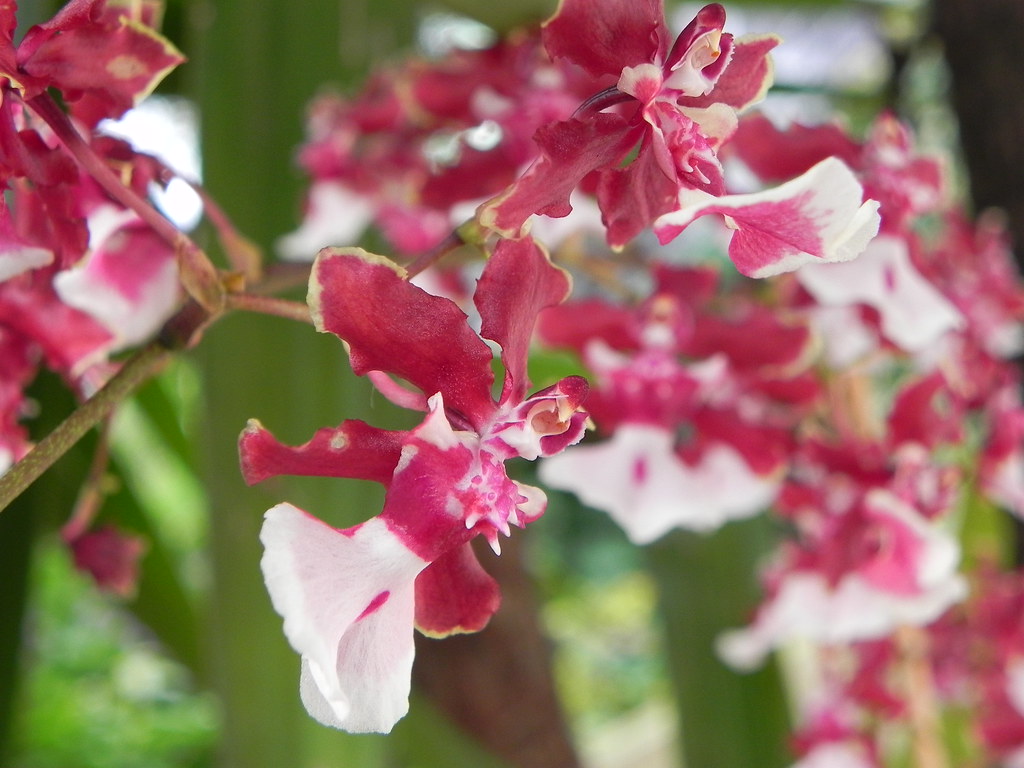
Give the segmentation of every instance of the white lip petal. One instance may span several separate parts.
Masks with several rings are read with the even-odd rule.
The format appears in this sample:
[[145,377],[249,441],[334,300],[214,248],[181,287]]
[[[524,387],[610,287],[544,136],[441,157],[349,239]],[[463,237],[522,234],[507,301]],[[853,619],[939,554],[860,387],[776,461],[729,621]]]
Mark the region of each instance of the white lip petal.
[[696,465],[690,467],[675,454],[672,435],[666,430],[652,426],[632,424],[620,426],[609,440],[593,445],[576,446],[543,461],[540,468],[541,479],[549,486],[574,492],[584,503],[607,512],[636,544],[650,543],[676,527],[703,531],[713,530],[729,520],[749,517],[765,509],[774,497],[778,487],[777,478],[758,476],[735,451],[723,444],[711,447]]
[[407,710],[413,656],[414,594],[415,577],[428,563],[409,550],[379,517],[349,530],[339,531],[286,503],[268,510],[260,537],[265,549],[261,565],[273,606],[284,619],[284,631],[291,645],[303,657],[302,698],[310,714],[321,723],[354,732],[388,732]]

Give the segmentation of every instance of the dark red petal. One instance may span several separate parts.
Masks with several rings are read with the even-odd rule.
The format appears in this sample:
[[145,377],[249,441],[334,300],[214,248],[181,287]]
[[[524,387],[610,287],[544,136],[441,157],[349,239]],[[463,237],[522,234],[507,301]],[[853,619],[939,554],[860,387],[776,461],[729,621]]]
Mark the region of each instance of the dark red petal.
[[618,77],[624,67],[654,62],[667,47],[669,34],[665,24],[662,0],[562,0],[556,14],[544,24],[542,31],[543,43],[553,58],[565,58],[579,65],[595,76],[607,74]]
[[239,451],[242,474],[249,485],[280,475],[342,477],[372,480],[387,486],[400,457],[402,440],[407,433],[376,428],[357,420],[348,420],[335,428],[324,428],[317,431],[312,439],[303,445],[293,447],[282,444],[256,420],[251,420],[239,438]]
[[138,585],[139,562],[148,547],[142,538],[124,533],[111,526],[105,526],[96,530],[82,533],[67,542],[77,569],[90,575],[101,590],[127,598],[134,594]]
[[631,128],[623,118],[617,115],[600,113],[585,121],[574,119],[550,124],[538,130],[535,139],[540,146],[542,155],[519,180],[501,195],[482,205],[478,212],[479,223],[508,237],[517,237],[525,221],[534,213],[563,218],[572,211],[568,195],[591,171],[618,165],[640,138],[641,133]]
[[92,126],[104,117],[117,118],[151,91],[168,72],[184,60],[180,52],[156,31],[115,8],[107,8],[104,0],[69,3],[51,22],[31,28],[19,49],[17,57],[21,70],[62,90],[69,101],[76,116]]
[[734,369],[741,371],[756,371],[764,367],[777,372],[798,364],[805,357],[814,337],[806,325],[789,322],[767,307],[752,305],[742,315],[725,319],[705,313],[698,317],[693,334],[683,352],[697,358],[709,357],[717,353],[725,353]]
[[490,392],[493,381],[491,349],[469,328],[465,314],[450,300],[429,294],[404,279],[404,272],[385,258],[357,249],[327,248],[319,254],[310,279],[309,305],[318,329],[336,334],[347,343],[353,369],[359,376],[375,370],[395,374],[417,387],[428,397],[440,391],[448,409],[461,415],[476,427],[483,426],[495,408]]
[[474,632],[483,629],[500,604],[500,591],[497,583],[481,566],[471,546],[466,544],[444,554],[418,575],[415,584],[415,625],[423,634],[434,637],[444,637],[452,634]]
[[607,241],[615,249],[623,246],[650,226],[656,218],[674,209],[677,204],[677,183],[666,176],[650,147],[645,146],[631,164],[621,169],[610,169],[602,172],[598,188],[598,199],[607,231]]
[[696,431],[694,442],[681,451],[685,458],[695,459],[706,446],[717,441],[726,443],[739,452],[752,470],[758,474],[767,475],[784,466],[792,449],[792,439],[787,430],[748,423],[733,411],[702,408],[692,415],[691,421]]
[[550,308],[541,313],[538,324],[538,335],[547,346],[558,348],[569,348],[582,355],[585,348],[591,341],[599,339],[614,349],[623,350],[637,350],[639,331],[632,311],[597,298],[589,298],[566,305]]
[[499,344],[506,373],[501,402],[522,400],[529,386],[527,375],[527,358],[530,343],[539,312],[545,308],[560,304],[569,295],[571,284],[568,274],[551,263],[546,252],[530,238],[519,240],[501,240],[487,264],[478,284],[474,299],[482,320],[481,335]]
[[957,444],[963,441],[964,412],[956,401],[948,383],[941,372],[935,372],[904,387],[895,398],[888,420],[891,439],[894,445],[912,442],[918,443],[930,448],[941,443]]

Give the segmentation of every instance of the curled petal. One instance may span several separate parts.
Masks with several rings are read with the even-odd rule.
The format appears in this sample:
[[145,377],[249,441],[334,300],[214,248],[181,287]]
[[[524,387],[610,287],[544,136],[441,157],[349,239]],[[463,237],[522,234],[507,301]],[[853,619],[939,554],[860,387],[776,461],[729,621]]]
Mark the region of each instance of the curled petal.
[[567,446],[577,444],[583,437],[589,417],[581,408],[589,392],[589,385],[586,379],[579,376],[569,376],[552,386],[538,392],[516,407],[495,426],[493,434],[517,455],[530,460],[559,453]]
[[571,280],[568,273],[552,264],[545,250],[529,237],[517,241],[501,240],[489,260],[479,281],[474,300],[482,319],[481,335],[499,344],[506,373],[501,402],[522,400],[529,385],[526,368],[529,346],[540,310],[562,303],[571,291]]
[[312,717],[325,724],[354,732],[387,732],[407,711],[413,648],[414,580],[427,563],[410,551],[379,517],[342,532],[285,503],[268,510],[260,537],[265,549],[260,565],[274,608],[284,619],[284,629],[291,646],[303,656],[303,671],[300,688],[303,701]]
[[773,35],[751,35],[734,41],[728,65],[714,83],[713,89],[701,96],[680,98],[680,104],[685,107],[708,107],[714,104],[725,105],[740,111],[762,100],[773,82],[773,69],[769,53],[779,44],[780,39]]
[[722,35],[726,17],[725,9],[718,3],[704,6],[677,38],[666,60],[667,79],[665,87],[680,91],[687,96],[703,96],[713,89],[716,81],[728,67],[732,54],[732,35]]
[[839,159],[827,158],[796,179],[764,192],[716,197],[692,191],[681,194],[681,208],[659,218],[655,223],[655,230],[662,243],[670,241],[698,217],[713,213],[723,214],[736,230],[729,245],[729,255],[741,273],[753,277],[766,277],[794,270],[806,263],[846,261],[860,255],[879,228],[878,202],[871,200],[862,203],[862,189],[851,171]]

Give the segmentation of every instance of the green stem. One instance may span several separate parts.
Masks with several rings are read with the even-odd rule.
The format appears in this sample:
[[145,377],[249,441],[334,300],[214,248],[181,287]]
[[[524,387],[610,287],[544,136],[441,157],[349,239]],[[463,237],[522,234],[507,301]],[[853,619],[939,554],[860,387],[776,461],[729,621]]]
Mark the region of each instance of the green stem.
[[0,512],[4,509],[48,469],[92,428],[110,415],[114,408],[159,370],[172,354],[171,350],[159,343],[154,342],[140,350],[125,362],[120,371],[103,387],[68,416],[64,421],[0,478]]

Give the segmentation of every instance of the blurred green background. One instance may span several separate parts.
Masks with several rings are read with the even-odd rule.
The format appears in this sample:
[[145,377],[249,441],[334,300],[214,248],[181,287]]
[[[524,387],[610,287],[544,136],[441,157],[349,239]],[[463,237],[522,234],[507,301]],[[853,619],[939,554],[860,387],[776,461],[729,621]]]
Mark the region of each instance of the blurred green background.
[[[90,463],[95,439],[85,440],[0,518],[0,764],[6,768],[263,768],[562,766],[668,768],[776,768],[787,764],[787,706],[774,669],[738,677],[712,657],[710,640],[719,629],[741,623],[756,599],[753,564],[771,541],[767,522],[733,524],[711,538],[678,533],[643,551],[632,547],[606,517],[554,493],[548,514],[497,564],[510,618],[477,638],[420,644],[416,685],[410,714],[390,736],[349,736],[320,727],[304,715],[297,695],[298,659],[287,646],[260,577],[258,533],[263,510],[285,498],[339,525],[356,523],[379,510],[381,493],[363,483],[320,479],[282,480],[248,489],[239,475],[235,441],[247,418],[257,417],[285,441],[303,442],[319,427],[358,417],[381,426],[409,426],[409,421],[350,375],[339,341],[280,319],[237,314],[215,325],[196,351],[184,355],[120,412],[112,428],[112,465],[103,517],[147,538],[138,595],[124,600],[101,594],[69,564],[58,533]],[[500,30],[542,18],[554,8],[548,0],[450,0],[442,4],[393,0],[170,0],[164,30],[190,58],[159,92],[189,99],[196,107],[205,185],[244,232],[269,254],[274,239],[296,227],[304,182],[294,163],[307,101],[324,86],[353,90],[370,67],[415,47],[421,24],[442,14],[462,13]],[[942,49],[928,27],[930,7],[923,3],[808,1],[728,3],[730,32],[779,31],[784,37],[773,109],[822,118],[838,109],[857,127],[886,106],[914,119],[925,147],[951,147],[956,139]],[[42,414],[30,426],[37,439],[74,406],[58,382],[44,375],[32,388]],[[469,698],[456,684],[462,671],[480,659],[494,659],[493,685]],[[502,652],[529,660],[535,676],[508,682]],[[18,14],[23,27],[50,16],[56,4],[24,2]],[[472,714],[496,706],[506,727],[481,726]],[[522,697],[549,688],[554,696],[527,708]]]

